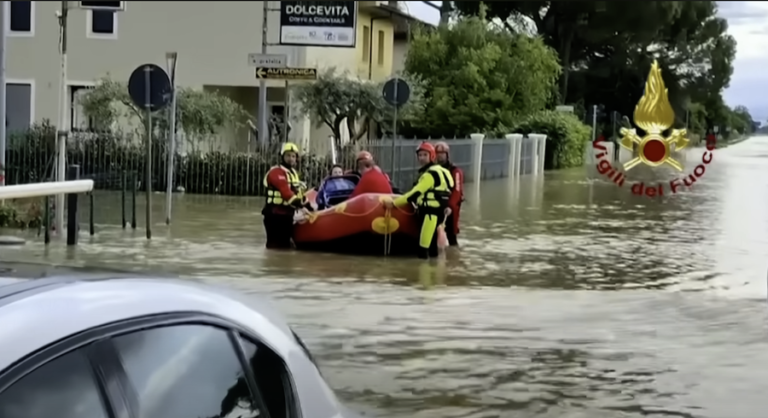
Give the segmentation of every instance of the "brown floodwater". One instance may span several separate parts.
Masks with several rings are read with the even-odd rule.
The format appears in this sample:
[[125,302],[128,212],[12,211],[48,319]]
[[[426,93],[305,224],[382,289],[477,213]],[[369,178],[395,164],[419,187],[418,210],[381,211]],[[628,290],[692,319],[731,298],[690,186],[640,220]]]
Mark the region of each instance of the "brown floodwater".
[[[82,235],[80,246],[70,250],[58,242],[46,247],[36,237],[20,248],[0,247],[0,260],[150,271],[221,283],[247,292],[271,294],[314,352],[330,382],[344,400],[370,416],[407,417],[564,417],[577,418],[658,417],[761,418],[768,381],[768,339],[765,328],[768,239],[768,137],[757,137],[717,152],[705,175],[688,192],[652,199],[630,195],[628,183],[621,189],[601,178],[593,168],[548,173],[543,177],[485,182],[477,190],[470,187],[462,217],[461,249],[432,264],[409,259],[365,258],[326,254],[264,251],[259,199],[176,195],[172,227],[164,226],[163,195],[154,197],[154,239],[146,241],[143,229],[143,202],[139,200],[139,229],[120,229],[118,195],[107,193],[97,195],[97,236]],[[635,168],[628,178],[667,182],[673,173]],[[703,150],[693,150],[687,155],[686,172],[692,171]]]

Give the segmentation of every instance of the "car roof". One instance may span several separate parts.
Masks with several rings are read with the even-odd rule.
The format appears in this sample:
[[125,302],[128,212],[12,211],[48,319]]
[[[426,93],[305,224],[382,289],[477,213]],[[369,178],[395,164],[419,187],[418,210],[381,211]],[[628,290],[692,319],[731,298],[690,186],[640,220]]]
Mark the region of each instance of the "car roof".
[[8,285],[10,285],[26,281],[25,279],[13,278],[6,278],[0,277],[0,289]]
[[142,277],[137,274],[68,274],[32,280],[15,277],[0,277],[0,342],[4,346],[0,353],[0,371],[25,356],[57,341],[86,330],[130,318],[174,312],[198,312],[224,318],[244,326],[284,357],[297,346],[286,321],[272,306],[267,298],[240,294],[231,290],[188,280],[175,280],[166,278]]

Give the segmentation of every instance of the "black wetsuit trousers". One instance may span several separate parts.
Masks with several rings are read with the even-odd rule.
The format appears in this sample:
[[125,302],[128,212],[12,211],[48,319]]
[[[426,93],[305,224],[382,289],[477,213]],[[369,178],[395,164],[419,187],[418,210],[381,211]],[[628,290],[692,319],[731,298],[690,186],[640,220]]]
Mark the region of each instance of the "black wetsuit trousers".
[[263,212],[263,222],[266,234],[266,248],[271,249],[288,249],[292,248],[292,239],[294,224],[294,217],[292,211],[278,212],[270,210],[265,208]]

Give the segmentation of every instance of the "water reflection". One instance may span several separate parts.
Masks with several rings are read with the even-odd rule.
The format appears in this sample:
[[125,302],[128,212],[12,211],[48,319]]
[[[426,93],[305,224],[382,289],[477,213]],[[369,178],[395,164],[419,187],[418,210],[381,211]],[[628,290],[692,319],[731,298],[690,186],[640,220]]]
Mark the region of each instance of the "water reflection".
[[[44,247],[34,242],[20,249],[3,249],[0,257],[171,272],[192,277],[207,277],[248,292],[271,292],[316,353],[326,375],[343,397],[371,415],[413,417],[478,417],[517,416],[568,417],[665,416],[716,418],[761,418],[763,388],[768,374],[760,365],[768,362],[768,345],[765,340],[766,254],[768,247],[768,137],[760,137],[717,152],[705,178],[687,192],[652,200],[592,177],[583,169],[546,174],[545,178],[504,179],[483,184],[478,193],[467,193],[459,251],[451,251],[440,263],[425,264],[416,260],[264,251],[258,199],[178,196],[174,223],[170,230],[156,224],[155,240],[147,244],[141,229],[134,231],[100,225],[98,236],[69,253],[61,246]],[[675,173],[638,169],[637,179],[665,182]],[[96,217],[101,224],[120,220],[108,218],[114,209]],[[163,220],[162,199],[157,199],[156,219]],[[106,207],[114,196],[99,196]]]

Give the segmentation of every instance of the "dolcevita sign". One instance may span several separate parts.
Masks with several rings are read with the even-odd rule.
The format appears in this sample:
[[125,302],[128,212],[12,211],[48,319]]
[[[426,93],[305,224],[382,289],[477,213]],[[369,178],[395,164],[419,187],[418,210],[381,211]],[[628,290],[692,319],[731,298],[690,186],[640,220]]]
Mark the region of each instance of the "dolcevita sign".
[[354,48],[356,39],[357,5],[355,1],[280,1],[280,44],[289,45],[331,47],[345,47]]

